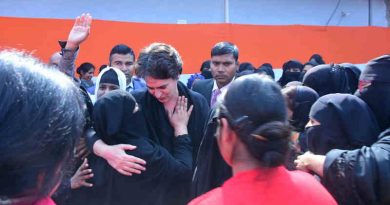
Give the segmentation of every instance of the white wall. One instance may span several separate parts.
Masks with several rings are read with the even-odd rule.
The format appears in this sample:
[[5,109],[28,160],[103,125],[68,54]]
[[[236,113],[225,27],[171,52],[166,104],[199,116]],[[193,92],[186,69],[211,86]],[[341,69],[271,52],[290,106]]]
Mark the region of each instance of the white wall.
[[[178,20],[185,20],[189,23],[224,23],[224,0],[136,0],[48,0],[0,0],[0,16],[25,17],[52,18],[67,18],[72,19],[83,12],[90,12],[97,19],[138,22],[159,23],[177,23]],[[278,25],[300,24],[309,25],[325,25],[339,1],[339,5],[329,23],[329,25],[349,26],[368,26],[368,0],[229,0],[230,23],[249,24]],[[372,26],[386,26],[385,7],[383,0],[371,0],[372,4]]]

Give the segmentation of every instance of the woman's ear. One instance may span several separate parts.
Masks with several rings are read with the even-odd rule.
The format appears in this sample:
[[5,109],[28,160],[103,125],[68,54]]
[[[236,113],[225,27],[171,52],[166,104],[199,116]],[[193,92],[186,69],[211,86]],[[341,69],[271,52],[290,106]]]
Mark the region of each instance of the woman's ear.
[[219,136],[217,137],[219,146],[220,152],[223,158],[227,164],[231,165],[232,160],[233,156],[233,152],[237,137],[235,133],[231,128],[228,123],[227,119],[221,117],[220,121],[219,132]]

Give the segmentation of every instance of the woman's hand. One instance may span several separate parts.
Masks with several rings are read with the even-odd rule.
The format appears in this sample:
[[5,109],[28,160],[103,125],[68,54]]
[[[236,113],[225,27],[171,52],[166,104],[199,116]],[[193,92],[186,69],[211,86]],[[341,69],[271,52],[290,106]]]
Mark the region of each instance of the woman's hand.
[[71,189],[76,189],[82,187],[82,186],[87,187],[91,187],[94,185],[92,184],[87,182],[86,180],[92,178],[93,176],[92,169],[88,169],[89,167],[86,157],[83,162],[77,170],[76,173],[72,176],[71,181]]
[[193,109],[193,105],[191,105],[189,109],[187,109],[188,101],[188,99],[183,96],[179,96],[174,110],[172,113],[168,113],[169,120],[171,124],[175,131],[175,136],[184,135],[184,134],[188,134],[187,125],[191,114]]
[[302,155],[298,156],[296,160],[294,162],[296,166],[297,169],[303,171],[307,172],[312,171],[322,177],[323,175],[323,169],[325,160],[325,156],[321,155],[314,155],[314,154],[310,152],[307,152]]
[[98,140],[93,146],[94,153],[99,156],[105,159],[109,164],[112,167],[120,173],[127,176],[132,176],[132,174],[139,174],[147,169],[143,166],[146,166],[146,162],[140,158],[130,155],[125,152],[127,150],[132,150],[136,149],[136,146],[126,144],[110,145],[105,144],[102,140]]

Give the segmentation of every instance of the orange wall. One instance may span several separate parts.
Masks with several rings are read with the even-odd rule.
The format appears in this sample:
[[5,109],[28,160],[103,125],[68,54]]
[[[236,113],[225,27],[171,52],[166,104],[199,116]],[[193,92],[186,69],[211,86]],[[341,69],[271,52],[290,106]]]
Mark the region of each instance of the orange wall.
[[[184,62],[184,73],[191,73],[198,72],[201,63],[210,57],[210,49],[216,42],[228,40],[239,46],[241,62],[248,61],[257,66],[264,62],[272,63],[276,67],[281,67],[284,61],[294,58],[304,62],[314,53],[321,53],[326,61],[338,63],[342,62],[363,63],[377,56],[390,52],[390,29],[381,27],[329,27],[296,25],[292,26],[270,26],[223,24],[191,24],[187,25],[165,24],[150,24],[93,20],[90,37],[82,46],[77,63],[88,61],[93,63],[97,67],[108,62],[108,55],[112,46],[119,43],[125,43],[132,47],[138,55],[140,49],[153,42],[164,42],[173,45],[180,53]],[[69,31],[73,24],[73,20],[53,19],[15,18],[0,17],[0,47],[22,49],[31,52],[36,56],[47,62],[51,54],[59,48],[56,42],[60,39],[66,40]]]

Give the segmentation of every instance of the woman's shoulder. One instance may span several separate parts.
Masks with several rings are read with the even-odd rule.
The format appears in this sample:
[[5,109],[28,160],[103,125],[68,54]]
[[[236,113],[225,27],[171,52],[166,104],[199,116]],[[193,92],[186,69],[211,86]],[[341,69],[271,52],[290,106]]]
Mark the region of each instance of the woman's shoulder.
[[192,200],[189,204],[190,205],[207,205],[211,204],[216,205],[223,204],[222,189],[223,188],[218,187]]
[[295,185],[296,189],[295,194],[298,196],[302,196],[304,201],[309,202],[315,202],[319,204],[337,204],[333,197],[331,195],[326,189],[314,176],[302,171],[288,171],[290,175],[291,179],[291,182]]

